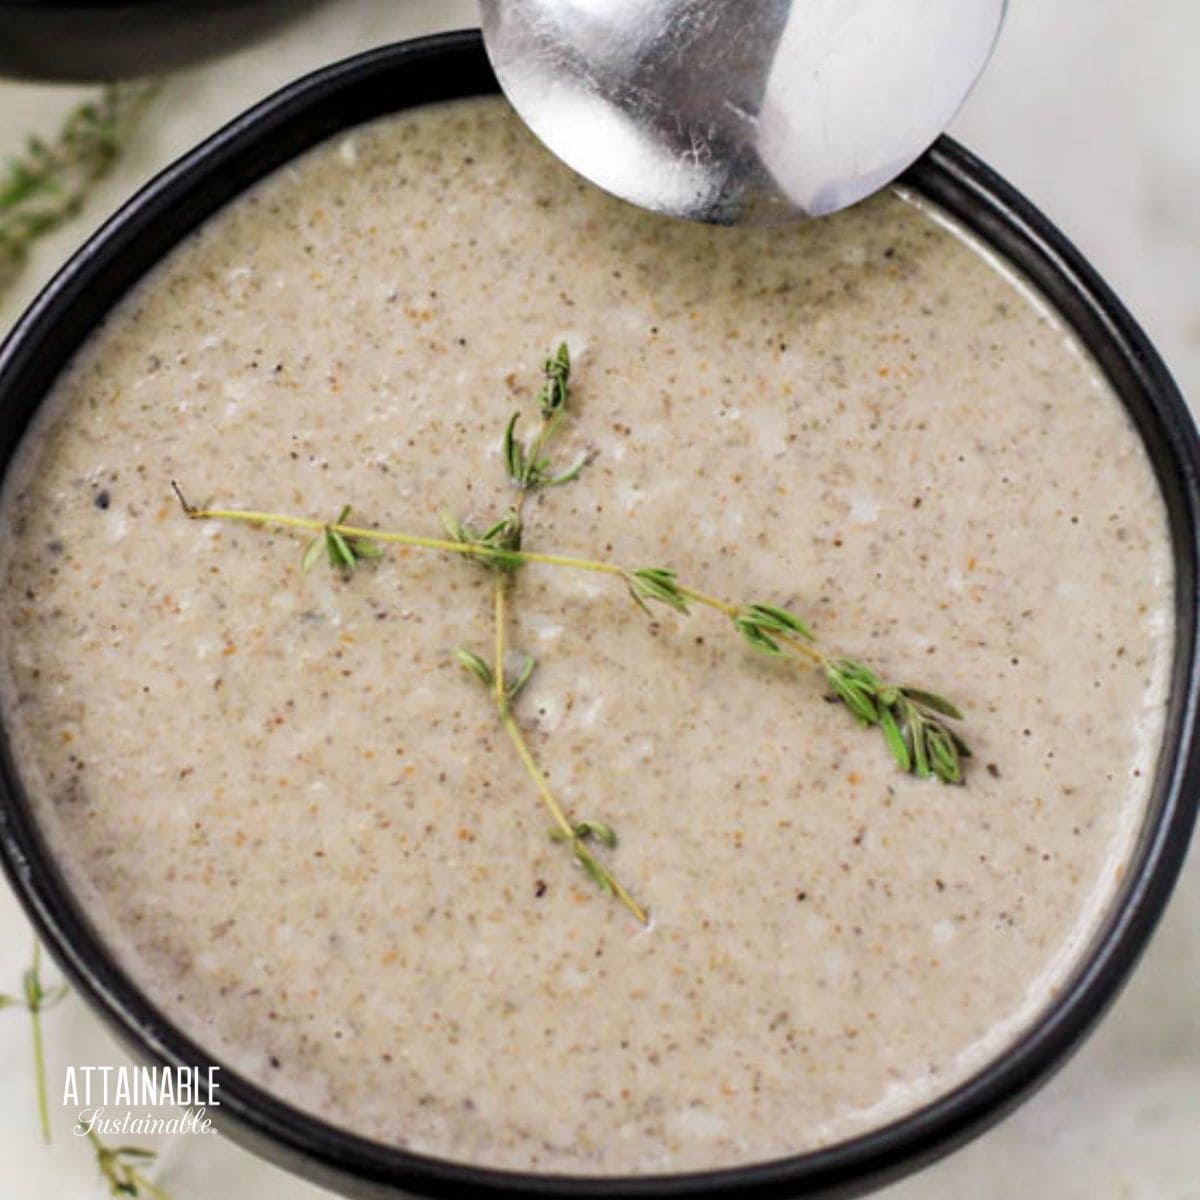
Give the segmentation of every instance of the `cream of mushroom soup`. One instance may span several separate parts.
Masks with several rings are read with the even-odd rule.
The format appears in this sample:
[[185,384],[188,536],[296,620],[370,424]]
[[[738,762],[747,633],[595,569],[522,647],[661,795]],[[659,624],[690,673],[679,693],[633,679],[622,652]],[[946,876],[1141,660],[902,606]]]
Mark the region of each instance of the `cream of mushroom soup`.
[[[922,199],[896,190],[822,222],[751,232],[696,227],[647,216],[587,187],[544,154],[497,100],[419,109],[339,136],[271,177],[201,227],[128,296],[78,355],[39,415],[5,484],[1,640],[4,717],[38,820],[100,933],[155,1002],[217,1061],[323,1118],[374,1139],[461,1161],[553,1173],[650,1173],[742,1164],[827,1145],[913,1111],[964,1080],[1027,1029],[1081,959],[1133,851],[1159,750],[1173,633],[1173,577],[1165,510],[1144,449],[1116,395],[1064,324],[1020,279]],[[415,549],[393,550],[355,573],[299,569],[306,537],[280,527],[186,520],[169,488],[178,479],[193,501],[331,519],[348,503],[361,523],[440,536],[439,512],[485,521],[512,502],[499,436],[513,410],[528,413],[541,359],[564,339],[575,360],[562,456],[589,455],[578,480],[534,495],[525,509],[528,548],[671,568],[704,591],[788,606],[839,651],[955,699],[974,753],[961,788],[907,776],[813,674],[752,653],[713,612],[642,614],[612,579],[530,564],[512,586],[509,643],[539,660],[513,711],[563,805],[619,831],[606,861],[651,913],[646,928],[600,892],[548,833],[549,821],[486,696],[455,659],[454,647],[491,644],[491,575],[476,563]]]

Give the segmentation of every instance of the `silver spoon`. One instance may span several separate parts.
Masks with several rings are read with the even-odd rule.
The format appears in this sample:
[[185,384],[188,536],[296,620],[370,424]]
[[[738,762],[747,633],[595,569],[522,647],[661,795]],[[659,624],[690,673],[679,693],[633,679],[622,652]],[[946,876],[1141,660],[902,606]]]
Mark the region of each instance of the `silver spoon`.
[[602,188],[636,204],[665,214],[725,224],[764,223],[795,215],[820,216],[854,203],[892,180],[922,152],[948,124],[991,55],[1007,0],[480,0],[485,46],[505,94],[532,131],[563,161]]

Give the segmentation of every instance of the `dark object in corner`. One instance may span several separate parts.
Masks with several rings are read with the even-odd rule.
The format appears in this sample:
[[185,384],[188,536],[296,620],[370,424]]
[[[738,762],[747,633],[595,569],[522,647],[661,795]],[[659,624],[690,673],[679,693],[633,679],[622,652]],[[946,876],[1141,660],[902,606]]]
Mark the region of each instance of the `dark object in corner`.
[[319,0],[0,0],[0,74],[25,79],[69,81],[107,80],[158,75],[193,62],[213,57],[270,30],[291,16],[315,5]]

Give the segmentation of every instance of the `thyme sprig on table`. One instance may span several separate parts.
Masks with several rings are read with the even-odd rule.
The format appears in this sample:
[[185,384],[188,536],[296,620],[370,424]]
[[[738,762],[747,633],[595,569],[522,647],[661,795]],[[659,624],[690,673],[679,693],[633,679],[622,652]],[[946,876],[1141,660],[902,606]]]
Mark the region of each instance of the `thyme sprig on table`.
[[593,820],[571,821],[558,805],[513,716],[512,705],[533,674],[536,664],[527,654],[515,674],[506,669],[505,633],[509,585],[515,571],[532,564],[603,574],[621,581],[637,605],[649,615],[654,603],[688,616],[695,605],[712,609],[725,617],[741,640],[758,653],[817,669],[827,684],[830,699],[843,705],[862,727],[879,727],[888,752],[902,771],[948,784],[961,784],[969,746],[948,722],[963,719],[952,702],[928,690],[887,682],[858,660],[822,650],[808,624],[788,608],[761,601],[729,601],[683,583],[673,569],[659,566],[636,566],[529,550],[523,546],[525,500],[534,490],[562,485],[578,477],[586,464],[586,455],[556,474],[546,453],[568,407],[570,358],[565,344],[545,364],[546,381],[539,398],[542,424],[527,443],[516,439],[517,413],[505,425],[500,447],[507,474],[519,493],[511,508],[481,530],[447,513],[442,516],[445,539],[346,524],[348,506],[334,523],[270,512],[193,506],[175,481],[172,486],[186,515],[193,520],[221,519],[315,531],[319,538],[306,550],[305,567],[315,564],[323,546],[331,566],[350,571],[391,544],[460,555],[494,571],[494,649],[491,663],[470,649],[457,648],[458,661],[492,694],[501,720],[555,822],[555,837],[569,844],[582,868],[606,893],[617,896],[644,922],[646,913],[595,856],[592,845],[612,851],[618,842],[609,825]]
[[93,1130],[89,1129],[86,1135],[94,1150],[99,1169],[112,1197],[149,1197],[153,1200],[169,1200],[168,1194],[151,1182],[142,1172],[157,1159],[157,1153],[136,1146],[124,1145],[108,1147]]
[[30,136],[23,153],[11,159],[0,171],[0,296],[19,275],[35,242],[76,214],[99,181],[105,177],[123,152],[158,84],[150,81],[111,83],[94,99],[71,110],[53,141]]
[[22,974],[22,988],[20,997],[0,993],[0,1008],[22,1006],[26,1008],[30,1016],[34,1066],[37,1110],[43,1141],[49,1144],[52,1139],[47,1098],[45,1059],[41,1017],[44,1012],[61,1002],[69,989],[64,982],[47,990],[41,979],[41,944],[35,939],[30,966]]
[[[70,991],[65,982],[47,989],[41,979],[41,944],[35,938],[30,965],[23,974],[21,996],[0,994],[0,1009],[8,1007],[25,1007],[30,1014],[32,1034],[37,1108],[43,1139],[48,1144],[52,1141],[47,1098],[46,1072],[41,1021],[41,1014],[61,1002]],[[153,1200],[169,1200],[167,1193],[150,1182],[140,1171],[156,1160],[156,1152],[133,1146],[108,1147],[92,1128],[87,1130],[87,1137],[95,1153],[98,1168],[113,1197],[149,1197]]]

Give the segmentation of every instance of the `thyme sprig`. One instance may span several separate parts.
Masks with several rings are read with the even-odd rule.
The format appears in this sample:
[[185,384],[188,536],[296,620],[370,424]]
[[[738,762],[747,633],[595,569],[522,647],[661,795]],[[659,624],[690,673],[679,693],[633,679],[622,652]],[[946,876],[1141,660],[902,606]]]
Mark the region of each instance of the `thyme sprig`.
[[567,408],[569,397],[570,357],[567,343],[561,343],[554,355],[544,362],[545,381],[537,400],[543,420],[541,426],[529,443],[523,443],[515,438],[515,427],[521,415],[519,411],[513,413],[505,429],[502,441],[502,455],[511,481],[524,493],[537,488],[560,486],[577,478],[588,460],[585,452],[570,467],[554,475],[549,461],[543,453],[556,431]]
[[570,846],[583,869],[606,893],[617,896],[644,922],[646,913],[595,856],[592,845],[611,850],[618,842],[610,826],[592,819],[572,821],[558,804],[513,715],[512,703],[528,683],[537,663],[527,654],[514,675],[506,670],[505,641],[508,590],[514,574],[526,565],[537,564],[607,575],[621,581],[638,607],[652,616],[651,604],[660,604],[681,615],[690,615],[694,606],[708,607],[725,617],[741,640],[756,652],[818,670],[829,687],[828,699],[843,705],[861,726],[879,728],[888,751],[902,771],[948,784],[963,782],[963,761],[972,754],[966,742],[947,722],[963,719],[954,703],[928,690],[887,682],[857,659],[825,652],[808,623],[788,607],[764,601],[730,601],[685,584],[673,569],[660,566],[629,566],[615,562],[532,551],[523,546],[525,501],[532,492],[568,482],[581,474],[587,455],[556,475],[546,452],[569,404],[570,357],[565,344],[544,364],[545,383],[538,398],[542,424],[526,443],[515,435],[519,413],[509,418],[500,443],[507,476],[518,490],[517,499],[505,513],[481,530],[446,512],[441,516],[445,539],[348,525],[348,506],[333,523],[266,511],[193,506],[175,481],[171,482],[185,514],[193,520],[222,519],[313,531],[319,535],[306,552],[306,567],[315,564],[323,547],[332,566],[352,570],[364,559],[378,557],[382,545],[391,544],[461,555],[493,571],[495,647],[491,662],[464,646],[455,651],[459,662],[493,695],[498,715],[554,821],[554,837]]
[[0,296],[17,277],[26,262],[34,242],[77,214],[97,183],[107,175],[127,145],[158,85],[153,82],[119,82],[105,87],[97,99],[76,107],[68,116],[52,141],[30,137],[22,154],[12,159],[0,173]]
[[155,1200],[171,1200],[166,1192],[156,1186],[142,1173],[142,1169],[152,1165],[157,1158],[156,1152],[134,1146],[125,1145],[108,1147],[90,1127],[86,1135],[95,1152],[97,1164],[112,1197],[135,1197],[147,1196]]
[[[70,991],[66,982],[47,988],[41,980],[41,944],[35,938],[30,966],[23,972],[21,996],[0,994],[0,1009],[8,1007],[25,1007],[30,1015],[32,1033],[37,1111],[44,1142],[49,1144],[52,1139],[47,1098],[46,1071],[41,1022],[41,1014],[61,1002]],[[146,1195],[155,1200],[169,1200],[168,1195],[143,1176],[134,1164],[148,1165],[158,1157],[154,1152],[132,1146],[108,1147],[90,1127],[86,1133],[96,1155],[97,1164],[113,1196],[138,1198]]]
[[763,603],[730,603],[683,586],[672,571],[661,568],[640,568],[625,573],[626,583],[636,603],[649,613],[648,601],[656,601],[686,616],[693,601],[727,614],[744,641],[757,652],[776,657],[790,657],[819,668],[832,690],[832,698],[842,703],[863,727],[879,726],[888,750],[901,770],[924,778],[935,777],[945,784],[962,783],[962,760],[971,757],[969,745],[945,720],[963,720],[962,713],[951,701],[924,689],[885,683],[872,670],[852,658],[828,656],[813,644],[816,636],[802,619],[785,608]]
[[35,1077],[37,1111],[43,1140],[48,1145],[52,1139],[47,1098],[45,1060],[41,1017],[44,1012],[61,1002],[67,993],[68,987],[64,982],[47,990],[41,979],[41,944],[35,939],[30,966],[22,974],[22,988],[20,997],[0,993],[0,1007],[21,1006],[26,1008],[30,1016]]

